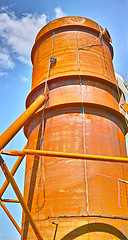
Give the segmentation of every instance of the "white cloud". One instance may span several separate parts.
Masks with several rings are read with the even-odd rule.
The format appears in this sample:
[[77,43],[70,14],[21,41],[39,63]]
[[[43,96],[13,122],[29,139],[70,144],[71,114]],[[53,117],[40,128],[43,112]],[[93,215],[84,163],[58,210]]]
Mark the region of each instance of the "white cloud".
[[67,16],[66,15],[62,10],[60,7],[56,7],[58,8],[55,8],[56,18],[59,18]]
[[[36,14],[30,14],[26,13],[20,18],[17,17],[14,12],[8,13],[3,12],[1,13],[0,14],[0,40],[2,41],[2,45],[4,45],[4,49],[6,46],[6,50],[8,47],[8,55],[7,53],[2,55],[0,55],[0,60],[2,63],[2,67],[5,67],[4,62],[5,58],[8,58],[8,69],[10,65],[10,68],[14,67],[12,60],[11,62],[11,57],[8,56],[12,54],[15,55],[15,58],[24,63],[30,64],[30,54],[36,35],[41,28],[46,24],[46,15],[44,14],[40,15]],[[9,62],[10,59],[10,64]]]
[[8,8],[8,6],[4,6],[0,8],[0,11],[6,11]]
[[[39,30],[46,24],[46,20],[47,16],[44,14],[38,15],[40,14],[30,14],[26,13],[21,17],[17,17],[15,13],[13,12],[9,12],[9,7],[7,6],[3,6],[0,10],[0,42],[2,47],[0,47],[0,76],[2,76],[6,75],[5,69],[13,69],[16,63],[16,59],[23,63],[28,64],[30,65],[31,63],[30,55],[32,47],[34,43],[35,38]],[[59,6],[55,8],[56,18],[58,18],[66,16],[66,15]]]
[[7,75],[7,73],[0,70],[0,77],[5,76],[3,75]]
[[11,69],[14,68],[15,65],[11,58],[11,57],[7,49],[5,48],[1,48],[0,46],[0,66],[1,70],[2,68],[6,69],[10,69],[9,68]]
[[24,82],[28,82],[29,80],[29,78],[24,76],[21,76],[21,81]]
[[31,65],[31,61],[30,54],[27,55],[29,56],[21,55],[20,55],[17,57],[19,61],[26,64]]

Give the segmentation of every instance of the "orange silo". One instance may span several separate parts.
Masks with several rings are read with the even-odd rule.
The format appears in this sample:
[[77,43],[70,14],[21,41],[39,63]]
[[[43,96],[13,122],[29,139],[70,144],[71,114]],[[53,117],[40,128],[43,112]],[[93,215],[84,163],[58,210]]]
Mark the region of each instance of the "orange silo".
[[[119,104],[120,100],[121,92],[116,81],[112,62],[113,52],[110,35],[108,31],[95,22],[82,17],[64,17],[51,22],[41,29],[36,38],[32,51],[33,74],[32,77],[32,88],[26,102],[26,107],[30,106],[33,101],[42,93],[47,86],[49,90],[49,99],[45,106],[36,112],[26,125],[24,130],[25,134],[28,139],[28,149],[40,149],[50,151],[121,157],[126,157],[126,152],[125,135],[127,131],[127,126],[125,115],[121,112]],[[48,240],[52,239],[56,240],[87,239],[93,240],[106,239],[128,239],[128,230],[127,217],[128,209],[127,198],[128,186],[126,182],[128,179],[128,168],[126,164],[122,163],[113,163],[109,162],[49,157],[27,156],[26,161],[24,196],[27,204],[31,212],[42,235],[44,240]],[[22,240],[31,239],[36,239],[35,235],[32,230],[24,213],[23,215],[22,224]]]

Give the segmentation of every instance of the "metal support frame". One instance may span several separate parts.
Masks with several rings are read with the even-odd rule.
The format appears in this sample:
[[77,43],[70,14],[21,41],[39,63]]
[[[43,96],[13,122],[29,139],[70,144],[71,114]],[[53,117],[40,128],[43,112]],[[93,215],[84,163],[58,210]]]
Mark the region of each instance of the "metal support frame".
[[[11,176],[12,175],[13,177],[21,163],[25,156],[25,154],[21,156],[19,156],[14,165],[11,171],[10,172]],[[0,198],[1,198],[7,188],[9,184],[10,183],[6,180],[8,179],[6,179],[0,190]],[[24,150],[27,146],[27,143],[24,148]]]
[[[28,208],[16,183],[13,177],[24,157],[24,155],[23,155],[18,158],[11,171],[10,173],[2,157],[0,155],[0,164],[4,174],[6,178],[6,180],[0,190],[0,204],[14,225],[20,234],[21,234],[21,231],[19,227],[2,201],[1,198],[3,194],[8,186],[9,182],[10,182],[22,207],[25,212],[30,223],[36,235],[39,240],[43,239],[39,231],[31,214]],[[0,150],[2,150],[18,132],[37,110],[45,104],[48,98],[48,94],[49,93],[45,92],[38,97],[26,110],[0,137]],[[17,200],[14,200],[10,201],[6,200],[6,202],[17,202]]]
[[16,195],[19,200],[22,207],[31,225],[31,226],[33,229],[38,239],[41,240],[43,239],[40,233],[32,216],[28,207],[27,206],[27,205],[24,200],[24,198],[23,198],[21,193],[17,185],[15,180],[11,174],[10,173],[8,169],[6,164],[1,156],[0,157],[0,164],[3,172],[8,181],[9,182],[10,182],[13,189]]
[[83,154],[69,153],[59,152],[49,151],[35,150],[29,149],[25,149],[22,151],[18,151],[14,150],[8,151],[1,151],[2,155],[3,154],[14,156],[21,156],[25,154],[28,155],[35,155],[39,156],[56,157],[65,158],[76,159],[84,159],[89,160],[102,161],[113,162],[117,162],[128,163],[128,157],[114,157],[108,156],[92,155]]
[[42,94],[31,104],[17,120],[0,136],[0,150],[4,148],[10,141],[18,132],[30,118],[46,101],[47,96],[44,92],[44,94]]
[[[1,199],[2,196],[6,190],[9,184],[8,180],[6,179],[0,190],[0,204],[3,209],[13,224],[19,233],[21,234],[21,230],[16,222],[6,207],[3,202],[19,203],[19,201],[17,200]],[[24,158],[25,155],[23,155],[19,157],[18,158],[15,163],[11,171],[10,172],[11,176],[12,175],[13,177],[21,163]],[[27,143],[24,148],[24,150],[27,146]]]
[[3,202],[0,200],[0,204],[3,209],[13,224],[19,233],[21,234],[21,229],[20,228],[10,213]]
[[[6,190],[9,184],[8,180],[6,179],[0,190],[0,204],[3,209],[14,225],[19,233],[21,234],[21,231],[18,225],[11,215],[7,208],[6,207],[3,202],[19,203],[19,201],[17,200],[1,199],[2,196]],[[11,171],[10,172],[11,176],[12,175],[13,177],[21,163],[25,156],[26,155],[23,155],[19,157],[18,158],[15,163]],[[27,143],[24,148],[24,150],[27,146]]]
[[17,200],[9,199],[1,199],[2,202],[13,203],[21,203]]

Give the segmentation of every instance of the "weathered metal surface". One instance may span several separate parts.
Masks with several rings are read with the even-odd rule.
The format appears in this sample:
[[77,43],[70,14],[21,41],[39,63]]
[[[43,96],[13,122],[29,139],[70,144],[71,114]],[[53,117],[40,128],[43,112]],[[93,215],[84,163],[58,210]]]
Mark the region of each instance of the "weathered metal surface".
[[[124,114],[120,113],[119,104],[121,92],[116,81],[112,62],[113,52],[111,45],[105,34],[100,38],[102,29],[98,24],[88,19],[77,17],[67,17],[52,21],[43,28],[37,36],[32,52],[33,71],[32,84],[32,90],[27,99],[26,104],[27,108],[44,90],[45,86],[45,81],[48,81],[49,91],[49,100],[44,111],[40,109],[26,125],[24,130],[28,140],[28,148],[33,149],[49,151],[64,152],[105,156],[126,157],[125,133],[127,132],[127,126]],[[128,174],[127,165],[123,163],[113,163],[93,161],[66,159],[51,157],[49,162],[48,157],[31,156],[27,156],[26,163],[24,196],[28,206],[45,240],[54,239],[58,240],[75,239],[126,239],[128,238],[127,209],[127,197],[128,185],[127,187]],[[22,223],[22,240],[34,239],[34,235],[24,214],[23,216]],[[51,65],[48,63],[51,56],[56,58],[56,63]],[[112,216],[116,216],[115,220]]]

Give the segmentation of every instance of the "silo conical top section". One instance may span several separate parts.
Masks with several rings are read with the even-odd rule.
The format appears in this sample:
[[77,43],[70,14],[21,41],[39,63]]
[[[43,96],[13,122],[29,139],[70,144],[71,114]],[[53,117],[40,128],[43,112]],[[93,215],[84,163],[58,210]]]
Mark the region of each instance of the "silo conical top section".
[[[28,148],[59,152],[78,153],[95,155],[125,157],[126,155],[125,133],[127,132],[127,126],[124,114],[120,112],[119,104],[121,93],[116,80],[112,62],[113,54],[113,49],[111,43],[111,37],[107,29],[103,29],[100,25],[88,19],[74,16],[57,19],[49,23],[43,28],[39,32],[32,50],[33,73],[32,78],[32,89],[27,99],[26,104],[27,108],[47,87],[49,94],[49,99],[45,107],[38,111],[25,126],[25,134],[28,139]],[[128,176],[126,165],[124,164],[96,161],[50,157],[27,156],[26,161],[24,196],[30,210],[45,240],[54,239],[58,240],[75,239],[115,239],[113,238],[123,239],[127,234],[127,221],[122,220],[127,216],[127,201],[126,186],[119,179],[126,180]],[[22,239],[35,239],[35,235],[29,225],[27,219],[23,213],[22,228]]]

